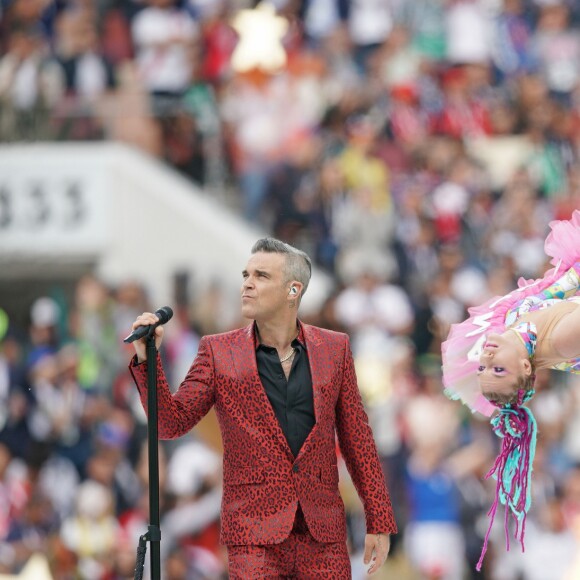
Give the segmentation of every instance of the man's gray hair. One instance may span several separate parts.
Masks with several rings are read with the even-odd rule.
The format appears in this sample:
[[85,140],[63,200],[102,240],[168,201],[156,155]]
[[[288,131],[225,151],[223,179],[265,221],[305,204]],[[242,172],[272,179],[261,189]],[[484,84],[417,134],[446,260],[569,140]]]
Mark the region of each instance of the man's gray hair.
[[304,252],[280,240],[270,237],[266,237],[258,240],[252,248],[251,253],[254,254],[259,252],[285,254],[286,258],[286,266],[285,270],[286,278],[285,282],[292,280],[296,280],[303,284],[302,296],[305,293],[310,281],[312,270],[312,263],[310,257]]

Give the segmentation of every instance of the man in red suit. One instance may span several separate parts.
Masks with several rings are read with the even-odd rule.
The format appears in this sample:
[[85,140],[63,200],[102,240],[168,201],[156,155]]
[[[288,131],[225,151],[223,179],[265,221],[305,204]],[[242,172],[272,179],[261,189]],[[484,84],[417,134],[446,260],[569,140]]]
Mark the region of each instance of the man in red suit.
[[[241,290],[242,316],[254,321],[248,327],[202,338],[197,356],[177,392],[172,396],[158,358],[159,437],[166,439],[184,436],[214,405],[221,430],[224,451],[223,464],[224,487],[221,520],[221,540],[228,548],[229,575],[233,579],[285,578],[350,580],[351,568],[346,543],[345,509],[339,494],[335,437],[364,507],[367,529],[364,560],[373,574],[387,559],[391,534],[397,531],[390,500],[366,413],[359,393],[348,336],[305,324],[297,318],[297,309],[311,277],[311,261],[305,253],[272,237],[256,241],[244,272]],[[136,354],[129,366],[146,409],[147,370],[145,339],[134,342]],[[137,318],[132,329],[157,323],[156,314],[145,313]],[[157,349],[162,341],[163,327],[155,328]]]

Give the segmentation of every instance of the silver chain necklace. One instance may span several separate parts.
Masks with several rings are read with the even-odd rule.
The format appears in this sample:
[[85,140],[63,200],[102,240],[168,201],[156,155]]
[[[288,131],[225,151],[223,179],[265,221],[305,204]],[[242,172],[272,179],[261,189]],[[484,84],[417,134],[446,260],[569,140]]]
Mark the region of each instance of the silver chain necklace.
[[283,363],[289,360],[295,353],[295,350],[292,346],[290,353],[286,356],[285,357],[280,359],[280,363]]

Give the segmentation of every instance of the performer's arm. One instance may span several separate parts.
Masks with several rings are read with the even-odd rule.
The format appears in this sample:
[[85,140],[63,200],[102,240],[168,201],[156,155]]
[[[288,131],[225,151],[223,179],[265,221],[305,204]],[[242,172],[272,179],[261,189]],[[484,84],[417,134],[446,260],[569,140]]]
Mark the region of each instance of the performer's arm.
[[[198,353],[186,377],[175,394],[171,394],[159,356],[157,358],[158,416],[159,439],[171,439],[179,437],[189,432],[208,412],[214,403],[215,397],[213,375],[213,357],[207,337],[203,337],[200,342]],[[132,361],[129,368],[139,392],[143,407],[147,413],[147,361],[139,364],[137,355]]]

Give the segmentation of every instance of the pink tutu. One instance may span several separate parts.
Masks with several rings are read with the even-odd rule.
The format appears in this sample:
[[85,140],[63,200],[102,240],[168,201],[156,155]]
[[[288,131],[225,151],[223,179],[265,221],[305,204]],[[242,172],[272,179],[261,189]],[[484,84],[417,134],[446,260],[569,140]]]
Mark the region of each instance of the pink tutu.
[[469,318],[461,323],[452,325],[446,341],[442,345],[442,361],[443,383],[446,395],[451,399],[460,400],[474,411],[490,417],[496,408],[484,398],[479,389],[477,378],[477,371],[479,364],[479,355],[489,332],[501,333],[506,329],[505,319],[511,308],[526,297],[537,294],[554,283],[574,264],[580,260],[580,210],[575,210],[570,221],[554,221],[549,224],[551,229],[545,243],[545,252],[551,259],[552,268],[537,280],[526,280],[522,278],[518,281],[518,288],[504,296],[497,296],[488,300],[481,306],[473,307],[468,310]]

